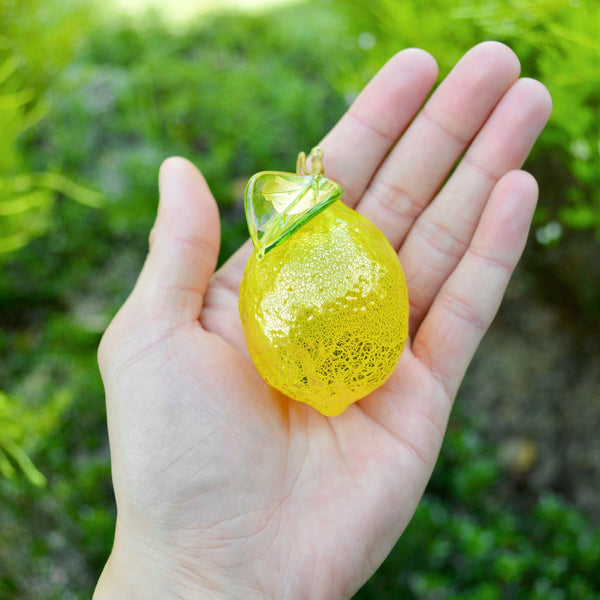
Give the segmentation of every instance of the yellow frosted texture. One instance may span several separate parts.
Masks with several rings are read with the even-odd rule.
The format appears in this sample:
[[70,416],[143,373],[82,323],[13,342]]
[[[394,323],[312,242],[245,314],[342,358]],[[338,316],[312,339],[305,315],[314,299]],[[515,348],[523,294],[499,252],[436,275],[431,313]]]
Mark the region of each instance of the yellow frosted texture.
[[295,400],[309,404],[327,416],[338,415],[350,404],[364,397],[383,383],[394,370],[406,341],[408,332],[408,299],[405,279],[395,252],[381,232],[365,218],[338,201],[314,217],[286,240],[259,259],[256,251],[248,261],[240,286],[240,312],[250,355],[258,371],[269,384]]

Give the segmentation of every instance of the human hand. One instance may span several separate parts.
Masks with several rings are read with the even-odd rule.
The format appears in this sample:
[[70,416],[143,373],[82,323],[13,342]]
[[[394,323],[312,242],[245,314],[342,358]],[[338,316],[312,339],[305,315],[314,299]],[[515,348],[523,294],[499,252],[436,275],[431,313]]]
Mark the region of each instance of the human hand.
[[323,141],[325,175],[343,185],[345,202],[377,224],[398,251],[407,279],[411,305],[410,338],[395,372],[383,386],[335,418],[326,418],[306,405],[290,400],[264,383],[249,360],[238,311],[238,286],[250,249],[248,242],[214,275],[219,245],[219,219],[216,204],[199,172],[184,159],[170,159],[161,167],[159,208],[148,257],[134,290],[103,337],[99,357],[106,393],[113,476],[118,512],[114,549],[96,590],[95,599],[245,598],[348,599],[379,566],[410,520],[434,467],[455,394],[479,341],[495,315],[511,273],[523,249],[537,197],[535,179],[519,169],[548,118],[551,104],[546,88],[534,80],[519,79],[519,61],[507,47],[485,42],[467,53],[422,108],[438,74],[434,60],[421,50],[406,50],[392,58]]

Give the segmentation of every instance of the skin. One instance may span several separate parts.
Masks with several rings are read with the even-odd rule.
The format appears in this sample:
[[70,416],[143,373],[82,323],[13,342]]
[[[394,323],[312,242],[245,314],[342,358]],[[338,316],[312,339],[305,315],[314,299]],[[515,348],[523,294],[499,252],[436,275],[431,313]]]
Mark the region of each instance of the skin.
[[105,386],[114,485],[118,511],[114,547],[93,599],[341,599],[350,597],[380,565],[411,519],[434,467],[456,392],[479,341],[493,319],[525,243],[538,194],[534,178],[519,169],[550,115],[552,100],[538,81],[519,77],[520,62],[508,47],[487,41],[468,52],[427,101],[438,74],[434,58],[415,48],[398,53],[384,66],[322,142],[325,175],[343,185],[346,202],[377,224],[395,247],[406,274],[411,302],[410,338],[397,369],[385,385],[335,418],[326,418],[308,406],[287,399],[264,383],[249,360],[239,317],[237,291],[250,246],[246,244],[215,274],[219,243],[219,219],[216,204],[201,174],[183,158],[169,158],[160,169],[158,216],[150,237],[150,250],[134,290],[109,327],[99,349],[99,362]]

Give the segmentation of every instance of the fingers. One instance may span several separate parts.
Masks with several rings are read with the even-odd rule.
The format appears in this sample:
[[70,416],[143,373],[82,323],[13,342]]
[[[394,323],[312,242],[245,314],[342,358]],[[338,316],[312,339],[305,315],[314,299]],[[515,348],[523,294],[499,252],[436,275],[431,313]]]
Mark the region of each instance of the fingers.
[[195,321],[200,313],[205,292],[217,260],[220,238],[219,218],[217,206],[202,175],[189,161],[174,156],[164,162],[160,169],[159,178],[160,199],[157,218],[150,236],[150,251],[132,295],[137,306],[144,305],[160,318],[172,325],[189,321]]
[[532,176],[522,171],[513,171],[502,178],[495,187],[470,244],[465,254],[452,274],[443,285],[416,334],[412,347],[414,355],[427,366],[444,388],[449,398],[453,399],[468,365],[483,335],[495,316],[508,281],[524,247],[537,198],[537,185]]
[[347,112],[320,144],[323,149],[325,175],[341,184],[344,190],[344,201],[350,206],[355,206],[381,162],[422,105],[434,84],[438,73],[436,62],[427,52],[417,49],[407,49],[397,54],[379,71],[354,102]]
[[508,171],[520,168],[548,119],[551,111],[551,101],[548,92],[539,82],[529,79],[522,79],[515,83],[505,95],[475,139],[453,174],[432,203],[415,222],[402,247],[399,256],[406,275],[411,305],[410,315],[410,331],[416,330],[448,275],[452,272],[467,248],[489,196],[497,181]]
[[394,247],[399,248],[415,220],[434,196],[469,143],[482,126],[498,102],[519,76],[520,68],[518,59],[508,47],[495,42],[485,42],[469,51],[440,85],[398,143],[387,157],[366,191],[357,209],[378,226],[388,238]]

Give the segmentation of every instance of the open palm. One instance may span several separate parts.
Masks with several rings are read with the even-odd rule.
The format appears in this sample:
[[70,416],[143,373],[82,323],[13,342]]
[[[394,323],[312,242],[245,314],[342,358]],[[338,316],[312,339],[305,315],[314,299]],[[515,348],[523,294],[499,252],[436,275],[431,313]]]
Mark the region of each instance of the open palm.
[[114,549],[96,591],[96,598],[349,598],[378,567],[409,522],[433,469],[456,391],[480,339],[494,317],[509,278],[523,248],[537,196],[535,180],[519,169],[549,116],[550,99],[542,84],[519,77],[519,62],[507,47],[489,42],[470,50],[425,104],[437,76],[435,61],[422,50],[405,50],[390,60],[323,141],[325,175],[345,188],[344,201],[376,223],[397,250],[406,275],[411,303],[410,339],[395,372],[381,388],[332,419],[287,398],[263,382],[248,357],[238,310],[238,286],[251,247],[247,243],[215,274],[219,242],[218,211],[199,172],[184,159],[168,159],[161,169],[159,214],[151,236],[151,250],[136,287],[106,333],[100,348],[100,364],[105,385],[118,519]]

